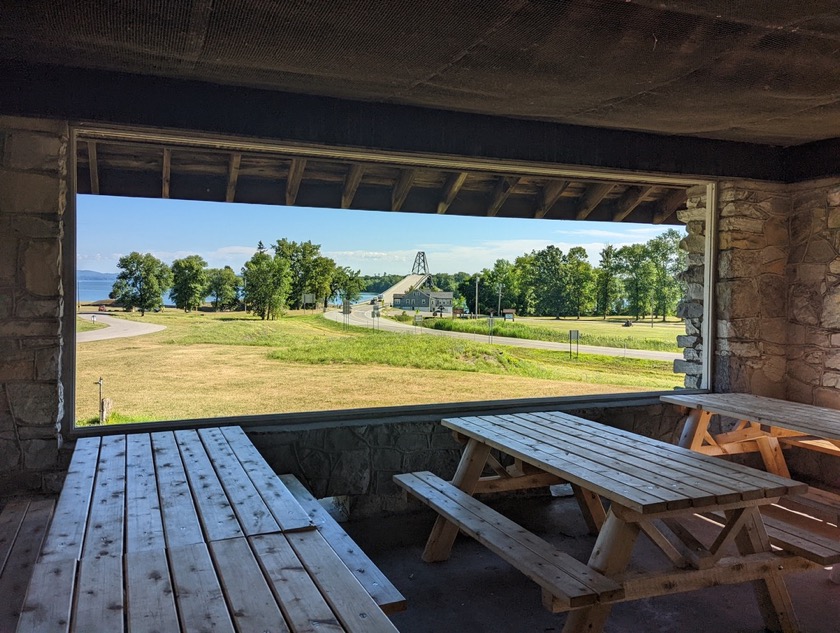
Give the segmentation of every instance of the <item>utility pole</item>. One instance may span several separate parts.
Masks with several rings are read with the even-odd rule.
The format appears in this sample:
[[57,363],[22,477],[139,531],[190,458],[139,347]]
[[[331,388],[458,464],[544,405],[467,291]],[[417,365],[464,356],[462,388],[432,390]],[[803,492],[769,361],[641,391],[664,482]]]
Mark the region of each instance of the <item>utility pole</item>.
[[501,316],[501,297],[504,286],[501,282],[498,285],[498,299],[497,316]]
[[478,305],[478,289],[480,277],[476,275],[475,303],[475,313],[474,318],[478,319],[478,312],[479,314]]

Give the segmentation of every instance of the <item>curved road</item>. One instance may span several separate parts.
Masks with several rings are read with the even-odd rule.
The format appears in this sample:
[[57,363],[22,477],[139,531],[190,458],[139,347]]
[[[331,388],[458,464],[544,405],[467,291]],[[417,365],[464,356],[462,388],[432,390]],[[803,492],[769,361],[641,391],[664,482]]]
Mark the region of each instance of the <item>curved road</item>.
[[77,317],[90,321],[95,317],[95,322],[106,325],[109,327],[77,333],[76,338],[77,343],[138,336],[155,332],[165,329],[165,326],[154,324],[141,323],[121,319],[98,312],[91,313],[80,313]]
[[[351,325],[393,332],[445,336],[487,343],[568,352],[570,344],[497,336],[490,337],[486,335],[438,330],[410,325],[384,318],[377,319],[373,324],[372,310],[368,304],[354,305],[348,321]],[[579,349],[581,353],[651,360],[670,361],[683,358],[681,353],[631,349],[584,345],[580,345]],[[325,313],[324,317],[342,324],[344,317],[340,311],[331,310]]]

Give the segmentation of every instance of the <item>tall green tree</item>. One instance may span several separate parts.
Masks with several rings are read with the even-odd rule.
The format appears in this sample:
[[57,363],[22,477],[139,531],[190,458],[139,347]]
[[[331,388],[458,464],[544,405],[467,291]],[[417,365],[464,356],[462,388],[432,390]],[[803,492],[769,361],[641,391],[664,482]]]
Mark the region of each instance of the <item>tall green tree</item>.
[[531,282],[536,296],[536,310],[538,315],[551,315],[558,318],[565,313],[566,296],[565,259],[562,251],[554,245],[549,245],[544,249],[533,252],[533,258]]
[[243,298],[249,311],[260,316],[263,320],[276,318],[280,313],[288,298],[291,282],[288,261],[277,255],[273,256],[268,253],[261,241],[255,253],[242,269],[243,287]]
[[207,293],[212,299],[214,310],[217,311],[228,309],[233,309],[238,304],[239,286],[239,279],[234,270],[229,265],[222,268],[214,268],[207,271],[208,282],[207,287]]
[[596,313],[606,318],[613,309],[622,292],[620,276],[620,262],[617,249],[608,243],[600,252],[600,262],[595,275],[595,287]]
[[298,308],[302,306],[304,294],[311,293],[322,299],[328,296],[331,278],[335,271],[336,265],[332,259],[322,256],[320,250],[320,245],[308,241],[300,243],[283,238],[276,242],[274,249],[276,257],[287,262],[290,276],[289,304],[293,308]]
[[146,311],[158,308],[162,305],[162,296],[172,284],[172,274],[169,267],[150,253],[142,254],[138,252],[133,252],[128,255],[121,257],[116,265],[120,271],[114,284],[110,296],[127,309],[138,308],[144,317]]
[[646,313],[651,304],[653,293],[654,267],[650,260],[649,252],[644,244],[633,244],[621,248],[618,252],[622,277],[630,314],[638,321]]
[[664,322],[668,314],[675,313],[676,305],[683,293],[683,291],[677,275],[685,269],[685,253],[678,248],[682,237],[677,229],[669,229],[664,233],[652,239],[645,244],[653,269],[653,283],[654,311]]
[[199,308],[203,302],[207,291],[208,278],[206,269],[207,265],[206,261],[198,255],[191,255],[184,258],[173,260],[172,269],[173,282],[171,294],[176,306],[186,312]]
[[565,258],[566,276],[565,294],[568,313],[580,319],[581,315],[590,311],[594,302],[594,287],[595,275],[592,267],[588,260],[588,256],[584,248],[578,246],[570,249]]
[[329,298],[333,298],[339,295],[352,302],[358,299],[364,287],[364,283],[358,270],[354,271],[348,267],[338,267],[333,274],[331,284]]

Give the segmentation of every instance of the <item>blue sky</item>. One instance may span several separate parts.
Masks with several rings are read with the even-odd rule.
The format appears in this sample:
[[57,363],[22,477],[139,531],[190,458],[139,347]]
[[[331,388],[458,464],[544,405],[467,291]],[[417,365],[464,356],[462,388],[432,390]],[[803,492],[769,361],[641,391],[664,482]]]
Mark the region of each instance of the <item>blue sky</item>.
[[321,245],[321,252],[343,266],[361,270],[362,274],[409,273],[417,251],[425,251],[431,272],[474,272],[491,267],[498,258],[512,260],[520,255],[553,244],[565,252],[573,246],[584,246],[593,265],[597,265],[600,251],[607,242],[615,246],[646,241],[667,230],[668,226],[537,220],[523,220],[362,211],[79,195],[77,202],[77,268],[102,272],[115,272],[118,258],[133,251],[150,252],[167,263],[190,254],[200,254],[212,268],[230,265],[237,272],[252,255],[261,239],[267,247],[283,237],[296,241],[310,241]]

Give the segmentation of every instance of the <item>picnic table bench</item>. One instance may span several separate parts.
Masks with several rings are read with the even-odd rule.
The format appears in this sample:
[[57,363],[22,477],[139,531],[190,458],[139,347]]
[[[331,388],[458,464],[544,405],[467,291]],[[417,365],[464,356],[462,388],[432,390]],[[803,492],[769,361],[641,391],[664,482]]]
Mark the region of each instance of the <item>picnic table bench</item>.
[[304,508],[286,483],[302,488],[297,480],[279,479],[238,426],[82,438],[77,441],[67,477],[30,580],[17,629],[18,633],[85,632],[213,632],[397,631],[383,611],[404,609],[404,598],[357,548],[347,547],[349,536],[336,541],[337,525],[323,530],[325,512]]
[[[797,622],[782,574],[818,567],[813,561],[771,547],[759,509],[789,494],[804,492],[806,484],[701,454],[560,412],[449,418],[441,423],[468,441],[451,483],[425,472],[396,475],[394,481],[440,513],[422,555],[425,561],[447,560],[459,529],[472,536],[537,582],[543,589],[543,604],[553,611],[569,611],[564,632],[602,631],[613,603],[753,580],[764,624],[771,630],[797,631]],[[591,556],[585,565],[471,497],[482,481],[504,479],[503,489],[514,489],[519,479],[525,487],[544,482],[532,469],[572,484],[582,512],[598,534]],[[640,572],[627,569],[638,534],[645,534],[663,554],[668,567],[654,572]],[[698,512],[716,516],[720,526],[712,542],[696,532]],[[493,448],[516,459],[519,466],[515,475],[490,453]],[[486,465],[496,474],[481,477]]]

